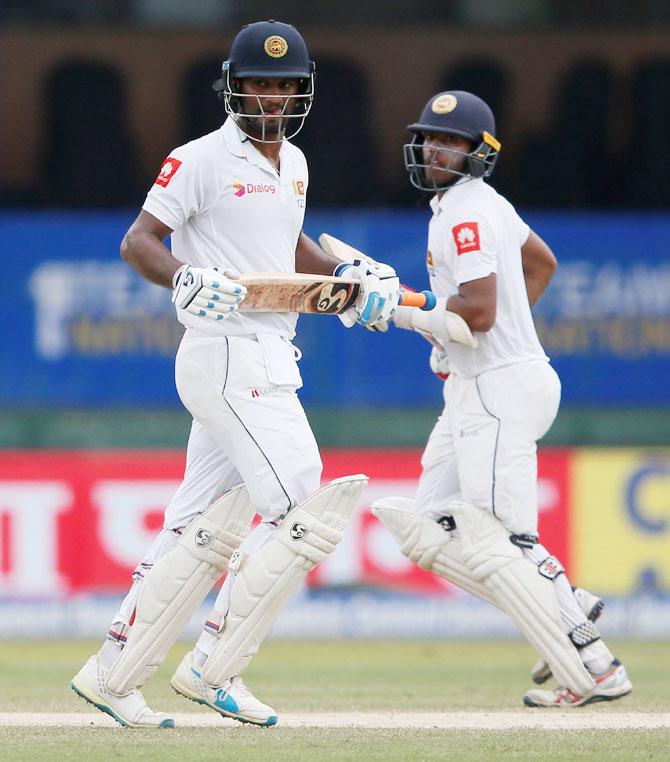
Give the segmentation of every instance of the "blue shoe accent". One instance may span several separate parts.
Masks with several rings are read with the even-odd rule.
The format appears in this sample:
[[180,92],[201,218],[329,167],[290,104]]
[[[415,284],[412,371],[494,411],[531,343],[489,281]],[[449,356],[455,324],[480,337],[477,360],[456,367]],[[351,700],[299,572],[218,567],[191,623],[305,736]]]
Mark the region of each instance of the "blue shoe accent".
[[272,726],[276,724],[279,718],[275,715],[271,715],[263,724],[266,726]]
[[230,713],[237,714],[239,710],[237,702],[224,690],[220,688],[217,692],[217,697],[214,703],[218,708]]

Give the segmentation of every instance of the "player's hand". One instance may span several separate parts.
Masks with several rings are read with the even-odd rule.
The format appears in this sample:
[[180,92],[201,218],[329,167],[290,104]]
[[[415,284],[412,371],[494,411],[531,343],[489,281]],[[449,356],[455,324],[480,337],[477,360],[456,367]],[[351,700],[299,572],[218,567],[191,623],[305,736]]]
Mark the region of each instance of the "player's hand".
[[431,352],[430,359],[430,368],[441,380],[446,380],[450,372],[449,360],[446,351],[438,346],[434,346]]
[[356,304],[350,309],[338,316],[346,327],[352,327],[356,322],[368,328],[373,328],[377,325],[387,324],[397,308],[400,298],[400,283],[394,269],[388,265],[365,260],[357,260],[350,263],[341,264],[336,268],[335,273],[338,277],[347,277],[361,280],[361,287],[359,297]]
[[240,302],[246,297],[246,287],[239,283],[239,273],[231,269],[221,269],[212,267],[202,268],[182,265],[173,277],[173,289],[172,300],[176,307],[185,310],[194,315],[215,320],[225,319],[238,310]]

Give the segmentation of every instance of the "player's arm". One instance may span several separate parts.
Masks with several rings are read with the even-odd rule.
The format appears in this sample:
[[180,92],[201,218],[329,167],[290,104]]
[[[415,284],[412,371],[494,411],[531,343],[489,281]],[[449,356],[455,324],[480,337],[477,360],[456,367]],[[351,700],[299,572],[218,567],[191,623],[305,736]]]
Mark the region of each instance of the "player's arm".
[[341,262],[341,261],[326,252],[311,239],[301,230],[296,247],[295,260],[296,272],[303,273],[311,273],[321,275],[332,275],[335,269]]
[[530,305],[534,306],[546,288],[558,266],[557,260],[550,248],[540,237],[531,230],[525,243],[521,248],[523,272]]
[[142,210],[125,235],[121,244],[121,256],[142,276],[151,282],[171,289],[173,302],[176,308],[185,310],[195,316],[221,321],[238,309],[246,294],[246,288],[239,282],[239,273],[225,269],[192,267],[177,260],[162,241],[173,231],[151,214]]
[[121,257],[143,277],[153,283],[172,289],[172,283],[174,275],[183,263],[174,258],[170,251],[162,241],[172,233],[171,229],[151,214],[142,210],[125,235],[121,244]]
[[497,277],[494,272],[485,277],[462,283],[459,287],[458,293],[451,296],[447,301],[446,309],[461,316],[472,331],[481,332],[489,331],[493,326],[496,318],[497,296]]

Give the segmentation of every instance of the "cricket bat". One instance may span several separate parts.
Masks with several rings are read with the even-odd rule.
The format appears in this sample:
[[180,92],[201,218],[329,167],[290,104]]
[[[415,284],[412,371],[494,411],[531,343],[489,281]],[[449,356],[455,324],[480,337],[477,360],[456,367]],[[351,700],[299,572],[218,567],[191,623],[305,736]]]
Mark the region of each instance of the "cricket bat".
[[[239,308],[241,312],[249,311],[264,312],[289,312],[330,315],[343,313],[355,304],[358,298],[361,284],[359,280],[314,274],[263,272],[248,272],[241,275],[239,282],[247,288],[247,293]],[[423,309],[433,309],[424,293],[402,291],[400,303],[404,306],[417,306]],[[433,292],[427,292],[435,300]]]

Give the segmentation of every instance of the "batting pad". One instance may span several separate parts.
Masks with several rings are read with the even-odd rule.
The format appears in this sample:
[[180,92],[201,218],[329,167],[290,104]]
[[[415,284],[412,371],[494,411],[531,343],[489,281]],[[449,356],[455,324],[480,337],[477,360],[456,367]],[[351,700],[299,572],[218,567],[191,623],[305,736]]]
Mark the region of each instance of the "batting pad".
[[462,539],[463,559],[475,577],[485,585],[496,600],[498,606],[508,613],[528,640],[547,662],[560,686],[567,688],[579,695],[584,695],[595,687],[595,682],[584,666],[577,651],[564,631],[553,582],[539,574],[537,565],[525,557],[521,549],[511,543],[509,534],[498,520],[484,510],[468,504],[455,501],[449,504],[449,511],[454,517]]
[[203,666],[202,677],[205,682],[214,687],[222,686],[228,679],[241,673],[257,650],[286,604],[299,588],[309,571],[330,555],[341,540],[344,529],[368,480],[363,474],[341,478],[329,483],[289,512],[279,525],[271,540],[254,554],[242,559],[230,592],[229,607],[219,641]]
[[232,555],[248,533],[255,513],[245,487],[238,486],[226,494],[188,525],[174,549],[157,562],[143,580],[136,605],[135,617],[125,646],[109,672],[107,688],[110,692],[122,696],[147,682],[164,659],[167,653],[215,583],[225,572]]
[[409,498],[397,497],[387,497],[373,503],[372,512],[391,533],[405,556],[422,569],[432,572],[472,594],[496,606],[500,605],[491,594],[484,584],[477,580],[463,561],[461,543],[459,538],[454,537],[431,518],[415,513],[415,501]]

